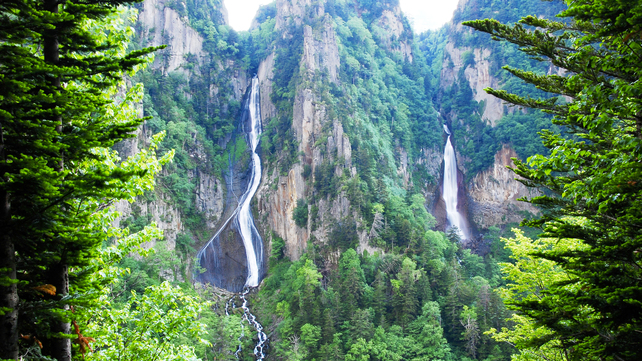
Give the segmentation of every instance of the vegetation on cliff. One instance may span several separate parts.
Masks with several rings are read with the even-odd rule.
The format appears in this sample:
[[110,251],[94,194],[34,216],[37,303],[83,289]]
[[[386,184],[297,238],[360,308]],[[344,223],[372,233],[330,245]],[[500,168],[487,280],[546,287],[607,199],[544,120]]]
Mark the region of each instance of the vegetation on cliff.
[[[131,82],[144,82],[123,95],[122,74],[138,67],[149,48],[126,54],[127,20],[116,15],[113,6],[131,1],[100,2],[85,6],[71,1],[40,10],[40,3],[12,0],[1,4],[0,49],[3,213],[0,281],[3,358],[62,359],[72,357],[94,359],[233,359],[242,334],[240,358],[251,360],[252,331],[241,328],[241,315],[225,312],[229,293],[189,284],[194,241],[207,239],[205,214],[194,202],[200,173],[221,179],[231,159],[246,159],[245,141],[235,135],[244,83],[272,53],[278,68],[270,79],[276,116],[265,120],[261,153],[274,186],[300,162],[305,185],[289,218],[299,231],[312,230],[304,254],[296,260],[286,258],[289,242],[268,230],[271,247],[269,275],[249,301],[270,336],[269,360],[478,360],[587,359],[626,360],[639,358],[641,286],[639,282],[640,138],[640,6],[585,0],[573,2],[560,21],[549,20],[565,3],[541,4],[537,1],[476,1],[456,14],[456,22],[485,16],[511,23],[527,12],[539,15],[509,26],[493,20],[466,23],[509,42],[493,42],[485,35],[458,28],[414,36],[396,0],[327,1],[315,4],[277,26],[279,11],[274,4],[261,8],[252,31],[238,33],[223,23],[219,0],[167,1],[166,5],[203,36],[203,53],[186,55],[182,67],[167,73],[171,52],[160,53],[155,67],[132,74]],[[515,238],[500,240],[501,228],[485,230],[485,247],[476,253],[462,247],[456,231],[435,231],[436,219],[426,211],[426,195],[438,187],[438,160],[430,166],[428,156],[441,152],[443,121],[449,122],[467,176],[488,168],[502,143],[511,144],[522,160],[515,169],[527,185],[545,190],[533,200],[544,212],[524,225],[544,228],[543,237],[532,239],[517,231]],[[482,119],[486,103],[475,101],[466,70],[475,68],[477,48],[491,50],[490,73],[503,87],[490,93],[525,108],[507,113],[492,126]],[[179,209],[184,227],[172,246],[135,205],[122,230],[114,227],[114,200],[164,201]],[[295,104],[305,89],[324,112],[307,156],[296,139]],[[134,104],[140,102],[147,117],[143,133],[162,133],[142,142],[145,148],[123,162],[109,147],[130,135],[140,124]],[[307,72],[304,56],[329,31],[333,42],[327,51],[341,63],[333,79],[324,67]],[[462,64],[446,87],[439,87],[458,50]],[[128,47],[139,50],[147,42],[140,27]],[[345,140],[347,156],[340,160],[336,142]],[[154,175],[159,176],[161,191],[152,191]],[[449,54],[446,42],[459,49]],[[141,246],[155,244],[154,251]]]
[[[555,115],[554,123],[562,127],[563,133],[542,130],[541,135],[545,146],[550,149],[550,155],[536,155],[523,162],[517,162],[515,170],[528,186],[546,189],[546,194],[528,200],[542,209],[542,215],[524,224],[543,228],[542,237],[556,239],[554,244],[529,253],[535,262],[547,262],[562,275],[542,285],[537,294],[512,293],[507,302],[524,318],[521,324],[524,328],[519,333],[520,347],[525,354],[542,346],[560,349],[565,360],[632,360],[641,358],[642,284],[640,280],[640,208],[642,203],[640,153],[642,146],[642,106],[639,101],[642,90],[640,85],[642,44],[640,14],[642,7],[638,2],[616,3],[598,0],[572,1],[557,21],[528,16],[513,25],[506,25],[494,20],[474,21],[465,24],[517,45],[528,55],[562,69],[561,75],[538,73],[510,66],[504,67],[518,78],[558,97],[534,98],[488,88],[490,93],[513,104],[540,109]],[[522,285],[529,280],[521,277],[512,280]]]

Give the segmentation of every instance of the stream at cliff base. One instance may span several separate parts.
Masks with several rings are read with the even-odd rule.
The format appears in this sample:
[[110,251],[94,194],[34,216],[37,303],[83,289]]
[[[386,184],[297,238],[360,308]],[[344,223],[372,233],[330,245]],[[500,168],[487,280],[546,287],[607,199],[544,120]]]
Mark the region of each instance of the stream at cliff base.
[[[242,351],[242,339],[245,337],[244,326],[245,321],[257,331],[258,341],[254,348],[253,352],[257,360],[263,360],[265,356],[265,352],[264,352],[268,345],[268,339],[261,324],[256,319],[255,315],[252,314],[247,304],[248,302],[246,296],[251,290],[250,288],[246,288],[242,293],[238,295],[241,300],[241,307],[243,311],[243,316],[241,321],[242,333],[238,340],[239,344],[235,353],[235,356],[238,361],[239,355]],[[237,295],[235,295],[227,302],[225,310],[229,317],[230,305],[232,309],[237,308],[234,300],[236,299]]]

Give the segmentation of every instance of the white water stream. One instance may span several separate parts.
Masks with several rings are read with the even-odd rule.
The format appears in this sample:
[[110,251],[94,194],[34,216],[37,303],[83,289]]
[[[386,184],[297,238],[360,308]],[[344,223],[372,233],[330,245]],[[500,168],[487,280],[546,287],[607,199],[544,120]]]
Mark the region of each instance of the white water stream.
[[[242,239],[245,247],[248,267],[248,274],[245,285],[247,287],[254,287],[258,286],[260,277],[257,259],[257,253],[254,246],[254,240],[261,240],[255,225],[250,210],[250,203],[259,186],[262,171],[260,158],[256,152],[261,133],[261,122],[258,78],[252,79],[252,89],[249,102],[250,120],[250,125],[251,129],[248,133],[251,150],[252,161],[251,166],[252,168],[250,182],[247,190],[240,199],[238,215],[235,219],[238,223]],[[262,246],[260,250],[258,257],[262,258]]]
[[450,227],[456,227],[459,231],[459,235],[462,240],[466,239],[470,239],[469,231],[464,219],[457,209],[458,201],[457,166],[455,152],[450,140],[451,134],[447,126],[444,124],[444,130],[448,135],[448,137],[444,152],[444,167],[443,190],[442,194],[446,207],[447,219]]
[[257,287],[260,280],[259,260],[263,260],[263,254],[262,239],[255,226],[250,207],[251,201],[259,186],[261,177],[262,170],[260,158],[256,152],[262,130],[261,125],[259,85],[257,77],[252,79],[252,87],[248,106],[250,120],[249,125],[251,129],[247,132],[249,139],[251,153],[250,178],[246,191],[240,196],[238,205],[229,218],[225,221],[217,232],[203,248],[197,253],[197,259],[201,260],[206,254],[206,250],[232,220],[240,232],[246,253],[248,273],[244,287]]
[[[246,321],[257,330],[258,341],[254,348],[253,352],[257,360],[262,360],[266,357],[264,351],[267,347],[268,339],[261,324],[257,321],[255,316],[251,313],[247,304],[248,302],[245,296],[249,293],[250,289],[246,288],[239,296],[242,302],[241,307],[244,310],[241,322],[242,331],[240,337],[238,338],[239,344],[234,354],[237,360],[240,359],[240,354],[242,351],[242,340],[245,336],[243,322]],[[233,296],[226,304],[225,311],[227,316],[229,316],[230,304],[233,310],[236,307],[234,300],[236,296]]]
[[[242,329],[244,329],[243,323],[246,322],[256,329],[258,336],[258,341],[254,349],[254,354],[257,360],[263,360],[265,356],[264,350],[267,346],[268,339],[261,325],[250,311],[246,297],[250,290],[258,286],[260,281],[261,271],[258,264],[263,257],[262,239],[255,226],[250,207],[251,201],[259,186],[262,172],[260,157],[256,152],[262,130],[261,125],[259,85],[257,77],[252,79],[252,87],[248,104],[250,129],[245,131],[248,137],[251,152],[250,177],[247,189],[239,199],[238,205],[230,217],[226,220],[217,233],[213,236],[208,244],[197,255],[199,261],[205,253],[205,250],[210,244],[232,220],[240,232],[246,253],[247,267],[248,273],[243,291],[239,296],[242,301],[243,316],[241,322]],[[236,295],[226,303],[226,314],[229,315],[229,307],[236,308],[234,301]],[[245,335],[243,331],[239,339],[239,345],[235,354],[237,360],[242,350],[240,342]]]

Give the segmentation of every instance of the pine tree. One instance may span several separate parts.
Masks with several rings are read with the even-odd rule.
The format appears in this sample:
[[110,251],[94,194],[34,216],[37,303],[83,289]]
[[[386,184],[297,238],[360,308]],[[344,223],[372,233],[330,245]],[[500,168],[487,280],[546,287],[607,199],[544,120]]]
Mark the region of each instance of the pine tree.
[[642,358],[642,184],[642,84],[639,80],[642,75],[642,2],[633,1],[577,0],[567,2],[569,8],[560,14],[561,20],[555,21],[529,16],[514,25],[505,25],[493,20],[473,21],[464,24],[520,46],[524,52],[537,59],[550,61],[552,66],[560,69],[548,74],[541,74],[505,67],[510,73],[552,94],[549,98],[535,99],[519,96],[500,90],[486,89],[492,94],[512,104],[539,109],[556,115],[553,122],[564,128],[564,134],[542,131],[543,144],[550,149],[550,154],[533,156],[526,162],[517,161],[515,171],[527,186],[543,188],[545,194],[528,200],[542,209],[541,217],[524,224],[544,229],[543,236],[555,239],[578,239],[583,244],[575,249],[556,247],[536,253],[538,257],[553,261],[570,275],[570,279],[554,283],[537,299],[527,298],[512,301],[512,306],[539,326],[547,327],[552,333],[538,339],[534,334],[530,339],[531,347],[554,341],[559,343],[570,359],[636,360]]
[[70,333],[70,306],[79,295],[89,292],[94,285],[88,283],[88,275],[69,271],[89,265],[105,237],[100,230],[88,227],[88,219],[94,212],[110,204],[111,200],[129,196],[130,190],[121,188],[125,181],[145,174],[144,167],[111,167],[112,158],[108,149],[120,140],[130,137],[143,119],[115,117],[111,98],[125,73],[146,62],[145,55],[154,50],[150,48],[125,54],[127,34],[117,16],[117,6],[133,3],[137,0],[5,0],[0,3],[0,173],[1,220],[0,259],[0,311],[0,358],[18,359],[18,333],[37,337],[44,345],[43,351],[57,360],[71,360],[70,339],[63,336]]
[[354,249],[351,248],[342,254],[339,261],[338,274],[337,280],[338,284],[337,290],[342,297],[342,301],[340,313],[341,321],[345,321],[350,320],[362,302],[362,298],[365,281],[365,277],[361,265],[359,257]]

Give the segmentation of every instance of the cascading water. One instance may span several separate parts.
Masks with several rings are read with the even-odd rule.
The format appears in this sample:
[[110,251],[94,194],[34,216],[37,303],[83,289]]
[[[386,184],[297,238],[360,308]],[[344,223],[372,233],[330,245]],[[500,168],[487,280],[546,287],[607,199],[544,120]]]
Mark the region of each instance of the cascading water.
[[444,130],[448,135],[447,141],[444,152],[444,167],[443,190],[442,194],[446,207],[447,219],[450,227],[457,227],[461,240],[470,239],[469,231],[466,223],[464,219],[457,209],[458,203],[457,166],[455,152],[450,140],[451,134],[447,126],[444,124]]
[[[259,186],[262,172],[260,158],[256,152],[260,137],[261,131],[261,122],[259,96],[259,83],[257,78],[252,79],[252,90],[249,103],[250,119],[250,125],[251,129],[248,133],[252,159],[251,164],[252,170],[248,189],[239,201],[240,207],[238,215],[235,219],[239,227],[246,251],[248,270],[248,274],[245,285],[247,287],[256,287],[259,283],[259,271],[257,259],[263,259],[263,254],[262,240],[255,226],[250,207],[250,203]],[[259,245],[259,249],[255,250],[255,245]]]
[[[255,77],[252,81],[252,87],[246,106],[249,118],[249,129],[244,129],[250,147],[251,159],[249,174],[249,181],[245,191],[238,200],[238,205],[231,215],[217,232],[197,255],[200,267],[207,269],[210,264],[216,269],[220,269],[219,260],[215,257],[220,253],[215,248],[215,243],[220,242],[219,238],[222,231],[230,225],[240,234],[245,250],[247,269],[247,275],[243,289],[239,296],[242,301],[243,317],[240,323],[246,322],[256,329],[258,336],[258,341],[254,349],[254,354],[258,361],[265,358],[264,349],[267,345],[268,340],[262,326],[250,311],[246,297],[250,290],[258,286],[262,272],[263,248],[262,239],[256,228],[250,207],[251,201],[259,186],[262,172],[260,157],[256,153],[261,133],[261,125],[259,87],[259,80]],[[208,277],[195,277],[202,282],[221,279],[215,275]],[[226,314],[229,314],[230,303],[235,309],[234,296],[226,305]],[[238,360],[242,350],[240,343],[235,355]],[[245,336],[243,332],[239,341]]]

